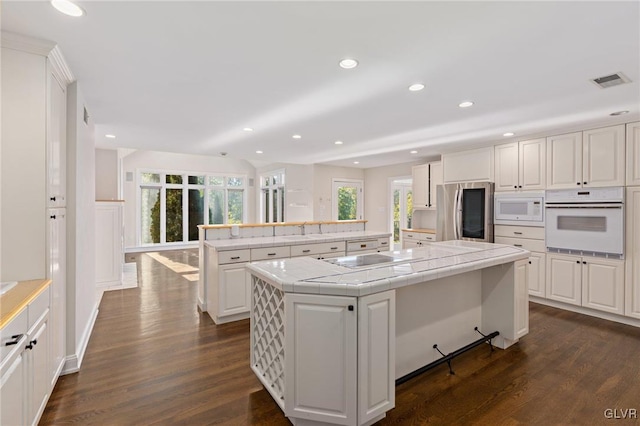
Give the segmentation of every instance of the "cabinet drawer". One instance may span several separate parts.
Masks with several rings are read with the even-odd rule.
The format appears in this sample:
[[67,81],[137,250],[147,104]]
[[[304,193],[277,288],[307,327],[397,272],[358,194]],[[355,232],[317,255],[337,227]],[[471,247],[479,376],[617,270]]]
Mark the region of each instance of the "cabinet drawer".
[[224,251],[218,252],[218,264],[228,264],[244,262],[249,262],[251,258],[251,253],[249,249],[239,250]]
[[304,256],[311,256],[316,254],[325,253],[340,253],[344,254],[345,247],[343,242],[334,242],[332,243],[324,243],[310,244],[291,246],[291,257]]
[[378,240],[364,240],[362,241],[347,241],[347,253],[363,251],[368,250],[373,250],[377,249],[378,245]]
[[378,241],[378,247],[379,251],[385,251],[389,250],[390,245],[389,242],[389,238],[379,238]]
[[536,252],[545,253],[546,249],[544,242],[545,241],[520,238],[502,237],[495,237],[495,243],[500,244],[511,245],[522,248],[529,251]]
[[281,246],[277,247],[259,248],[251,249],[251,261],[269,260],[270,259],[286,258],[290,257],[290,246]]
[[36,323],[47,311],[49,307],[50,303],[50,288],[49,286],[28,305],[28,328],[31,329]]
[[404,240],[411,241],[434,241],[437,239],[436,238],[435,234],[426,233],[424,232],[419,232],[405,231],[402,233],[402,237]]
[[[25,307],[22,311],[7,324],[2,329],[0,332],[0,366],[15,348],[19,348],[20,352],[23,349],[21,344],[26,340],[26,336],[28,329],[28,308]],[[6,343],[21,339],[11,338],[17,335],[23,335],[22,343],[18,344],[7,346]]]
[[494,236],[534,239],[544,240],[545,236],[545,232],[544,227],[533,227],[519,226],[499,225],[495,225],[494,230]]

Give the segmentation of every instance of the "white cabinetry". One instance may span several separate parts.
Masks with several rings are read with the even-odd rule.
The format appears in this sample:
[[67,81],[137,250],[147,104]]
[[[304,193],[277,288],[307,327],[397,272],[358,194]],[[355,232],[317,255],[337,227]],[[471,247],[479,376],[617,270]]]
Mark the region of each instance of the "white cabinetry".
[[556,189],[567,188],[617,186],[625,185],[625,146],[624,125],[603,128],[557,136],[547,137],[547,182],[548,188]]
[[627,175],[626,178],[626,186],[640,185],[640,122],[636,122],[627,124],[626,131],[626,154],[627,160],[626,171]]
[[434,210],[436,207],[436,186],[443,184],[442,167],[442,162],[433,162],[422,165],[412,167],[412,179],[413,209],[423,209]]
[[27,406],[26,401],[27,377],[25,347],[28,337],[26,333],[28,328],[27,321],[28,312],[26,308],[9,323],[4,326],[0,332],[1,337],[0,341],[2,357],[0,361],[0,425],[26,425],[26,414]]
[[640,187],[629,187],[626,191],[626,252],[625,297],[625,315],[631,317],[640,319],[640,222],[637,217],[640,217]]
[[451,183],[481,181],[494,181],[494,151],[493,147],[484,148],[447,154],[442,154],[443,180],[444,183]]
[[528,295],[529,291],[529,282],[531,275],[528,270],[531,268],[531,262],[526,260],[521,260],[514,263],[515,272],[514,283],[515,287],[514,304],[515,316],[514,314],[515,326],[515,334],[517,338],[519,338],[529,333],[529,299]]
[[575,305],[617,314],[624,314],[624,261],[616,260],[547,253],[547,298]]
[[544,138],[495,146],[495,191],[502,191],[527,190],[536,190],[545,189],[546,181],[545,163],[546,159],[546,142]]
[[95,220],[96,228],[96,236],[95,240],[96,246],[96,285],[105,289],[115,287],[122,288],[122,280],[124,256],[123,243],[123,207],[122,202],[101,202],[96,202]]
[[56,75],[50,62],[47,60],[47,91],[48,95],[47,108],[47,207],[59,207],[66,206],[66,108],[67,101],[66,92],[66,84]]
[[250,275],[246,272],[245,267],[246,263],[239,264],[221,265],[219,268],[219,283],[220,287],[219,296],[218,316],[222,317],[250,311]]
[[545,283],[546,248],[544,241],[544,227],[538,227],[510,226],[502,225],[495,225],[494,231],[496,244],[505,244],[523,248],[532,252],[529,259],[528,278],[528,290],[531,296],[545,297],[546,292]]
[[50,318],[51,352],[52,361],[50,365],[51,369],[50,376],[51,386],[54,386],[64,366],[66,351],[65,345],[66,339],[66,225],[66,208],[48,209],[49,216],[48,231],[48,266],[47,277],[51,279],[50,290]]
[[401,230],[402,249],[418,248],[428,244],[436,241],[436,236],[432,233],[421,232],[406,230]]
[[395,405],[395,291],[389,291],[359,298],[351,297],[293,294],[285,294],[285,356],[287,360],[285,374],[285,413],[286,417],[345,425],[364,424],[368,421],[375,421]]

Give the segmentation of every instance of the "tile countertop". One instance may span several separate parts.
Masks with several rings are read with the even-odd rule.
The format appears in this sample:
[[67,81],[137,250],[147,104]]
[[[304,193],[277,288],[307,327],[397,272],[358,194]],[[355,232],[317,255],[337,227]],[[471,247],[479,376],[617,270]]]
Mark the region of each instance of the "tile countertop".
[[378,253],[402,259],[394,262],[353,268],[336,265],[323,260],[304,257],[251,263],[247,267],[251,273],[268,282],[275,287],[286,292],[297,293],[351,296],[361,296],[420,283],[528,258],[529,251],[508,245],[462,241],[444,241],[430,244],[426,247],[390,252]]
[[206,240],[204,244],[219,251],[254,248],[285,246],[342,241],[356,241],[380,238],[389,238],[392,234],[388,233],[373,231],[355,231],[353,232],[346,232],[300,235],[291,235],[267,237],[240,238],[216,240]]

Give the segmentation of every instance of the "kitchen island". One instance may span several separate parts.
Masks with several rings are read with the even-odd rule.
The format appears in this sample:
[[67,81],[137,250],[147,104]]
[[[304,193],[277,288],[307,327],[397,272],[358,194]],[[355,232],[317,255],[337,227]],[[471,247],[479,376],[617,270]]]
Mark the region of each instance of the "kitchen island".
[[386,412],[395,406],[395,381],[442,357],[434,346],[447,354],[478,340],[479,334],[500,333],[491,341],[494,346],[506,349],[528,333],[528,310],[527,281],[528,251],[510,246],[447,240],[416,249],[323,260],[302,258],[253,263],[246,266],[251,274],[251,368],[294,425],[340,424],[349,425],[370,425],[383,418]]

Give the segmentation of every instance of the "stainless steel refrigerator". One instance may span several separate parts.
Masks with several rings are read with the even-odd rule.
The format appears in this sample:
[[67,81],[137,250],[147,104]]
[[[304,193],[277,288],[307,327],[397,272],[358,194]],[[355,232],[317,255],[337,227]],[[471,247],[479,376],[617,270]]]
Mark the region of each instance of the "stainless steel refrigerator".
[[437,241],[456,240],[465,240],[485,242],[494,242],[493,223],[493,202],[494,184],[490,182],[470,182],[463,183],[439,185],[436,190],[437,198]]

